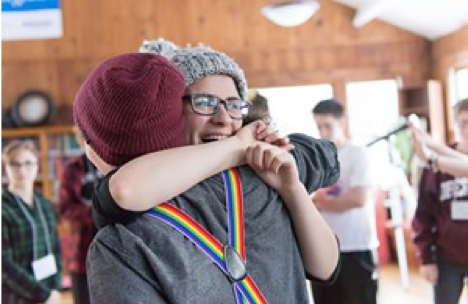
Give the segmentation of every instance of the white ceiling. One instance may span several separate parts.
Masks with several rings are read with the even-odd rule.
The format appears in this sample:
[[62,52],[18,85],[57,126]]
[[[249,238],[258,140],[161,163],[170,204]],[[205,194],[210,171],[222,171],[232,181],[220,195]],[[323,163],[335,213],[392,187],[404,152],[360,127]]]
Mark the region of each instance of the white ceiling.
[[[388,23],[402,28],[432,40],[442,37],[455,31],[468,23],[468,0],[336,0],[337,2],[356,9],[357,11],[356,15],[365,23],[370,19],[376,18],[384,21]],[[360,21],[355,19],[355,23]]]

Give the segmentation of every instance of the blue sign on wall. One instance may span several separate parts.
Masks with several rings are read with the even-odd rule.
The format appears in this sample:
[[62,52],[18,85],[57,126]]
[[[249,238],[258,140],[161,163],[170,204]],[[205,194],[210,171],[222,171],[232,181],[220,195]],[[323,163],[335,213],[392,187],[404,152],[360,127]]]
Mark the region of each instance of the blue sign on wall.
[[60,4],[58,0],[2,0],[2,12],[11,12],[28,11],[44,9],[60,9]]
[[63,34],[61,9],[59,0],[2,0],[2,40],[14,40],[41,39],[60,38]]

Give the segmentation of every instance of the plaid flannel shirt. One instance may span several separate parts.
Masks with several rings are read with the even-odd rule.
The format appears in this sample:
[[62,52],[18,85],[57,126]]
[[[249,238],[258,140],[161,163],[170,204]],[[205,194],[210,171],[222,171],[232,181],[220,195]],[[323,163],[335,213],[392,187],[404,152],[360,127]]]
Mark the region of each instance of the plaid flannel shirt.
[[[61,286],[61,255],[56,226],[56,222],[53,205],[48,200],[35,193],[34,207],[30,207],[19,198],[14,196],[9,190],[3,187],[2,196],[2,302],[18,304],[44,302],[50,295],[51,289],[59,289]],[[37,239],[36,244],[37,255],[36,259],[46,256],[48,252],[44,227],[37,204],[41,205],[50,236],[52,254],[54,254],[57,264],[58,272],[54,275],[40,281],[36,280],[32,270],[33,254],[33,231],[30,223],[18,203],[24,205],[26,209],[30,214],[35,223]]]
[[58,209],[61,219],[67,221],[69,225],[69,229],[65,231],[62,237],[62,250],[65,266],[69,271],[77,273],[86,273],[86,259],[88,249],[97,231],[91,216],[91,200],[82,196],[82,188],[84,184],[91,183],[91,185],[97,185],[97,179],[102,176],[88,160],[84,154],[69,162],[65,168],[64,173],[61,179],[59,207]]

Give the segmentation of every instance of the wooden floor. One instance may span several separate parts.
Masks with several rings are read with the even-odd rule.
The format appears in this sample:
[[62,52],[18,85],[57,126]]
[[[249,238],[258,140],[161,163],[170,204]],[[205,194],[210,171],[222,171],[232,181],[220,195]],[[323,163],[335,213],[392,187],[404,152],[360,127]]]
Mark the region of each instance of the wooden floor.
[[[381,267],[379,283],[379,304],[429,304],[433,303],[432,298],[432,289],[429,283],[422,278],[416,270],[410,270],[410,285],[408,289],[404,290],[401,286],[398,268],[396,264],[391,264]],[[73,304],[70,292],[64,292],[62,296],[62,304]],[[466,287],[460,303],[463,304],[468,303],[467,292]]]
[[[410,270],[410,277],[409,288],[405,290],[401,287],[399,271],[397,265],[393,264],[382,268],[379,285],[379,304],[429,304],[433,303],[433,296],[432,287],[419,273],[416,269]],[[467,296],[467,288],[465,287],[460,303],[464,304],[468,303]]]
[[[432,287],[419,273],[416,269],[410,270],[409,288],[403,289],[400,282],[399,270],[397,264],[388,264],[380,269],[378,302],[380,304],[433,304],[432,293]],[[467,296],[467,289],[466,287],[460,301],[461,304],[468,303]]]

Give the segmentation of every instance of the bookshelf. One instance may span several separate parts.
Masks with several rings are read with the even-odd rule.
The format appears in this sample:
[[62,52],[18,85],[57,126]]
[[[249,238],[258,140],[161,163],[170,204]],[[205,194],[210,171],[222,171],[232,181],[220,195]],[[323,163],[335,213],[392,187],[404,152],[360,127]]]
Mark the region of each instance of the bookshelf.
[[[2,150],[9,141],[17,139],[29,139],[35,141],[39,155],[39,172],[36,183],[38,190],[47,198],[56,203],[58,199],[59,182],[66,162],[71,158],[80,155],[82,151],[78,143],[73,130],[73,126],[65,125],[67,126],[53,126],[29,128],[9,129],[2,130]],[[2,184],[7,183],[6,175],[2,175]]]

